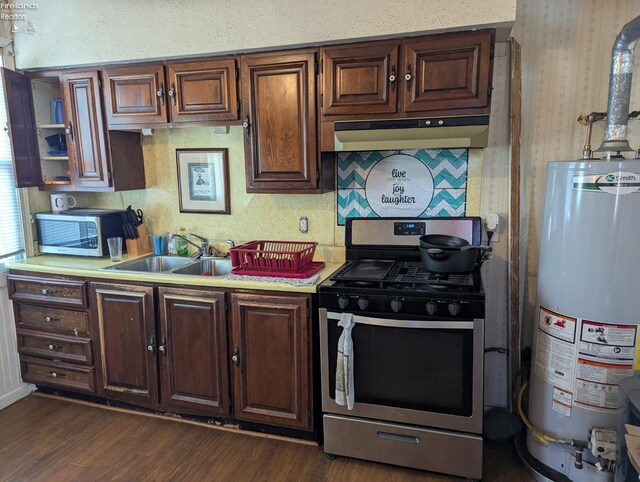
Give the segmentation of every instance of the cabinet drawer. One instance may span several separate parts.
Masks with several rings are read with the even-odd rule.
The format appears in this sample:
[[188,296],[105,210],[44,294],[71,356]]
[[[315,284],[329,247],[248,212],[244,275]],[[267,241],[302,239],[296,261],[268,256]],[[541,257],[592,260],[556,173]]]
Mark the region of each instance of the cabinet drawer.
[[78,391],[91,393],[95,393],[95,378],[94,369],[89,367],[77,366],[55,361],[49,361],[21,355],[20,358],[22,369],[23,380],[29,382],[40,385],[44,385]]
[[45,278],[11,274],[8,278],[10,298],[16,301],[34,301],[58,305],[80,307],[87,308],[86,282],[81,281],[52,278]]
[[21,355],[29,355],[76,363],[88,364],[89,365],[93,363],[92,347],[90,339],[69,336],[55,335],[48,333],[29,330],[18,330],[18,350]]
[[20,303],[14,303],[14,308],[16,321],[18,328],[32,328],[52,330],[58,332],[83,333],[89,333],[88,313],[84,312]]

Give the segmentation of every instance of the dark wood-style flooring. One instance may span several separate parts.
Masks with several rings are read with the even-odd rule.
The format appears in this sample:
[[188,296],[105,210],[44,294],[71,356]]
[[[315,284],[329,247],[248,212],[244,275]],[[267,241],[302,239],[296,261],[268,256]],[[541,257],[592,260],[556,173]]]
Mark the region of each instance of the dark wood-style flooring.
[[[32,395],[0,411],[0,481],[70,481],[118,480],[259,481],[449,481],[458,479],[446,476],[346,458],[329,461],[318,447],[225,431],[69,402]],[[519,462],[511,444],[485,446],[485,481],[530,481]]]

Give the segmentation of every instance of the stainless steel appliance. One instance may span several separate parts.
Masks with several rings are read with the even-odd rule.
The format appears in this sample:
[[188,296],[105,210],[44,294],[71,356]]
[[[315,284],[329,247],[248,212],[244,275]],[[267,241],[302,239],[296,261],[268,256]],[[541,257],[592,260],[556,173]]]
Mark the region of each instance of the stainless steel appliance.
[[[437,274],[426,271],[420,260],[419,237],[426,234],[446,234],[461,237],[473,244],[480,244],[481,218],[375,219],[348,219],[346,229],[346,263],[319,287],[324,452],[480,479],[482,474],[483,359],[484,345],[484,292],[479,271],[463,274]],[[337,323],[343,313],[352,313],[355,326],[352,331],[354,367],[354,405],[352,410],[336,403],[335,394],[338,342],[342,329]]]
[[[35,213],[35,221],[38,234],[39,248],[41,253],[63,254],[84,256],[101,257],[108,254],[107,239],[111,237],[123,237],[123,220],[122,215],[123,211],[99,209],[82,209],[78,208],[58,213]],[[124,245],[122,250],[126,251]]]

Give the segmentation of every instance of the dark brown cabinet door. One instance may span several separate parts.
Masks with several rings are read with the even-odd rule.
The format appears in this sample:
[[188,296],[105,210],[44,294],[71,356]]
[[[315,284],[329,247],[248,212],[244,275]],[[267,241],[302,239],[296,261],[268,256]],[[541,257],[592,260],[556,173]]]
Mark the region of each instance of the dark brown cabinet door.
[[156,406],[158,401],[157,352],[158,347],[155,326],[155,319],[153,295],[153,287],[128,285],[91,283],[92,302],[94,307],[94,319],[98,341],[98,364],[99,394],[104,397],[118,399],[132,403],[149,406]]
[[9,135],[15,172],[17,187],[31,187],[40,185],[42,178],[36,133],[33,106],[29,80],[22,75],[2,67],[3,84],[7,110],[8,124],[3,135]]
[[236,79],[236,67],[234,59],[222,59],[208,61],[169,63],[167,67],[168,83],[168,95],[170,100],[171,122],[197,122],[238,120],[238,109]]
[[473,32],[457,32],[403,40],[403,68],[400,73],[404,78],[404,103],[403,108],[405,112],[450,110],[457,109],[479,109],[489,106],[489,86],[491,70],[491,50],[493,42],[493,29]]
[[224,305],[225,293],[161,287],[159,291],[160,315],[160,337],[159,352],[161,372],[162,402],[164,408],[170,412],[203,415],[229,415],[229,397],[226,319]]
[[232,344],[234,391],[234,418],[301,429],[311,429],[310,404],[310,321],[307,315],[308,298],[304,296],[276,296],[233,293],[232,298]]
[[317,137],[315,83],[315,51],[304,50],[291,53],[246,55],[241,60],[242,102],[244,115],[247,192],[302,192],[317,188]]
[[328,47],[321,49],[323,83],[322,110],[323,115],[348,115],[393,113],[397,112],[398,70],[399,41],[388,41],[342,46]]
[[62,94],[64,103],[68,151],[73,184],[79,187],[109,187],[109,164],[107,155],[98,77],[97,71],[69,73],[62,75]]
[[104,99],[108,125],[154,124],[167,122],[166,90],[164,83],[164,65],[148,65],[144,66],[122,67],[103,70],[104,88]]

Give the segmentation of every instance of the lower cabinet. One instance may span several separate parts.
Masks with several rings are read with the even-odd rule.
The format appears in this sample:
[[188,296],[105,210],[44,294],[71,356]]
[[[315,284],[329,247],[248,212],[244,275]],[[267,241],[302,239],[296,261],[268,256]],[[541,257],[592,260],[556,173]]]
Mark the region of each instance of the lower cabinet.
[[159,291],[160,319],[160,363],[162,402],[165,409],[169,412],[208,415],[229,415],[228,362],[227,335],[224,292],[217,292],[161,287]]
[[[307,431],[312,430],[312,400],[311,295],[275,292],[192,288],[62,278],[11,273],[9,277],[17,330],[17,345],[20,355],[23,379],[40,385],[99,396],[157,410],[186,415],[222,417]],[[52,297],[53,286],[64,286],[74,282],[75,290],[66,297]],[[72,311],[68,306],[86,306]]]
[[156,337],[153,287],[106,283],[91,283],[91,297],[94,304],[94,321],[96,325],[95,331],[98,339],[98,394],[105,397],[147,406],[155,406],[158,402],[158,385],[156,351],[158,349]]
[[271,424],[300,429],[310,429],[312,422],[310,406],[311,401],[310,322],[308,314],[309,300],[307,296],[283,296],[234,293],[231,297],[231,320],[232,326],[234,419]]

